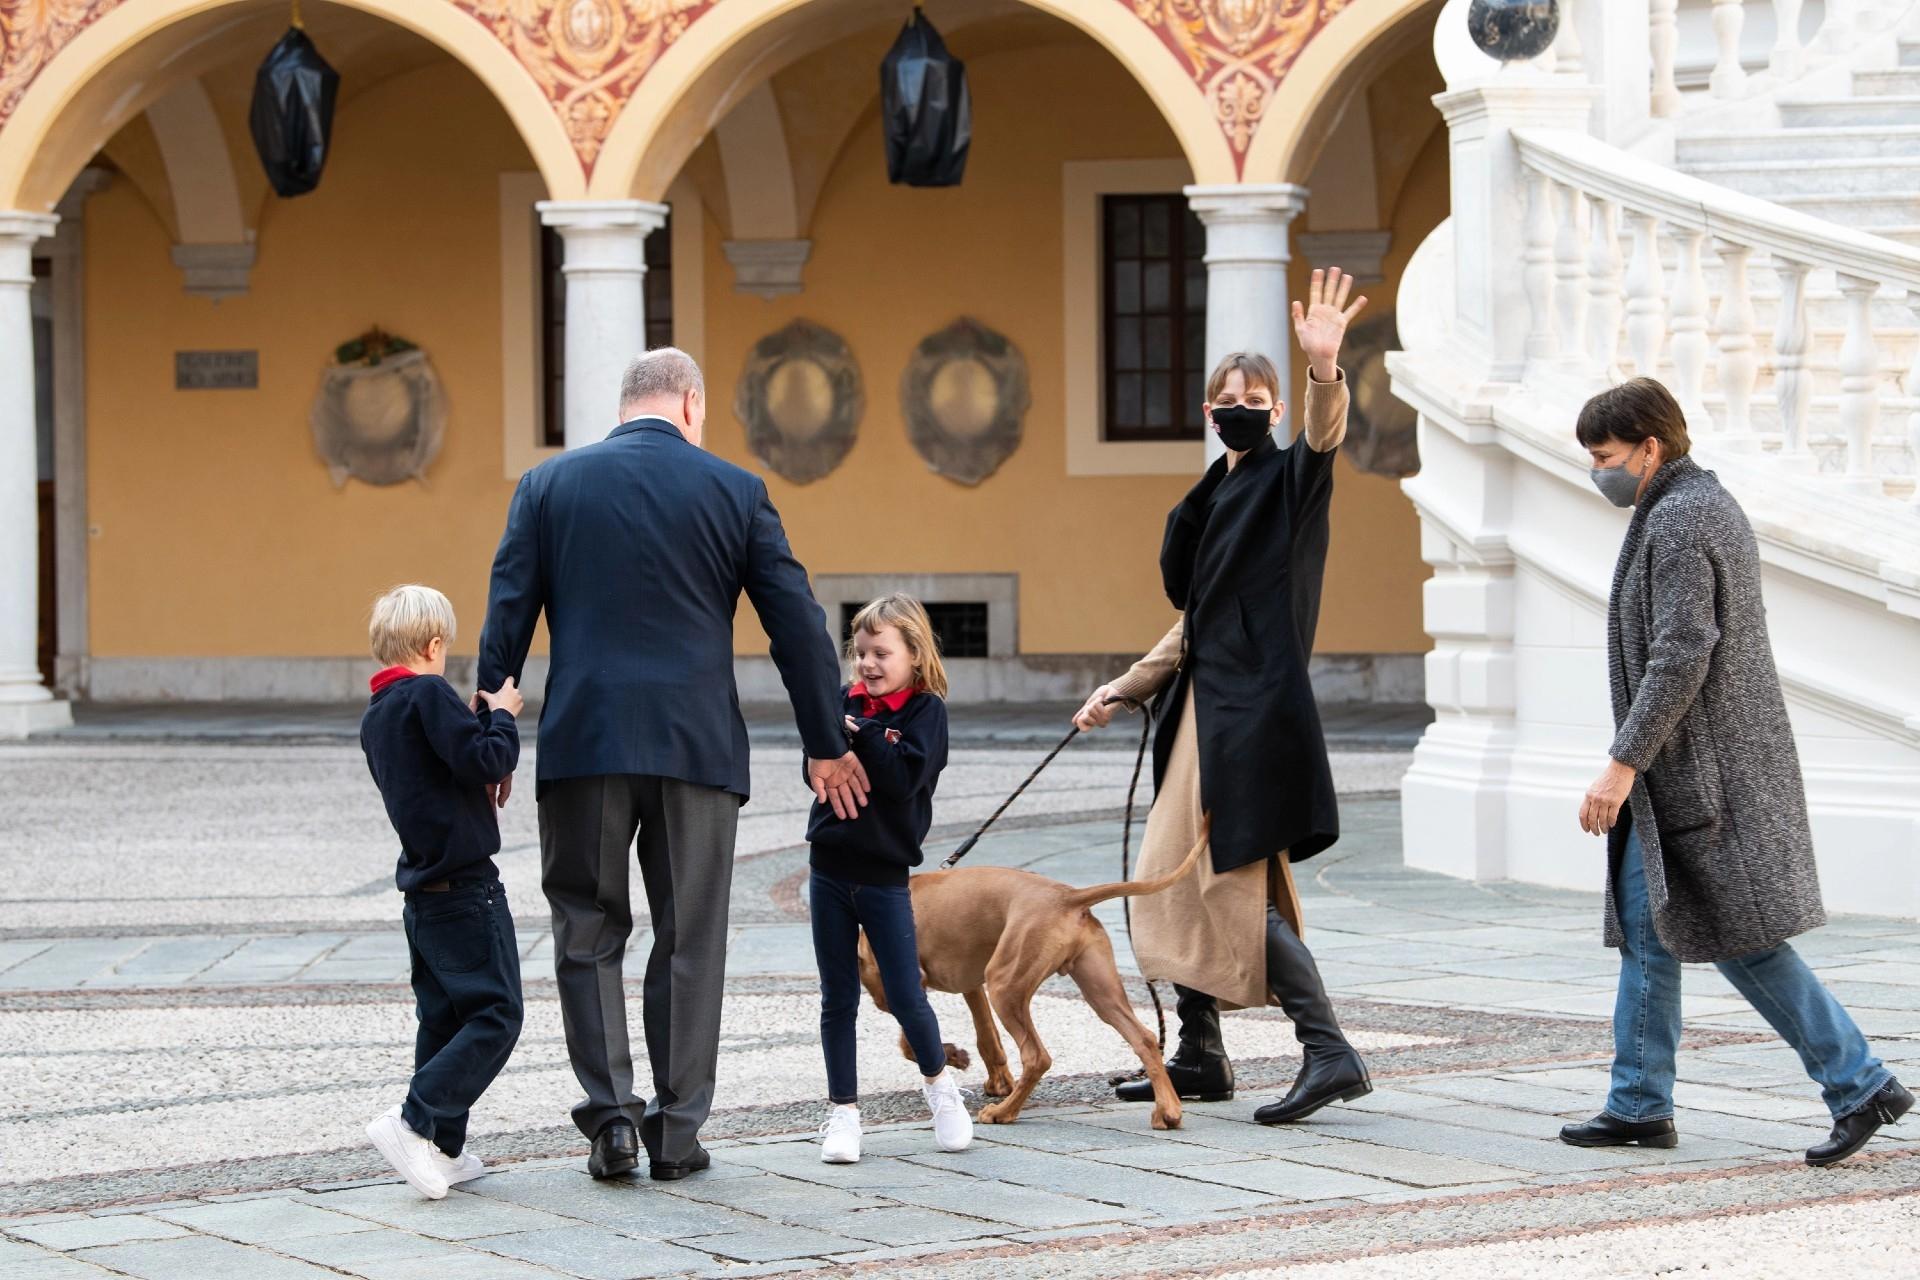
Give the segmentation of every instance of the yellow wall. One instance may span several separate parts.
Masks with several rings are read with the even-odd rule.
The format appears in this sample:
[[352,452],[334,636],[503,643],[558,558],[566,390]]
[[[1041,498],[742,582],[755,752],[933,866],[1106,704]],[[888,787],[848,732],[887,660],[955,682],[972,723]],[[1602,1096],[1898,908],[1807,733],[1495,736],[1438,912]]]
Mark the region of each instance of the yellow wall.
[[[464,624],[455,652],[473,652],[483,613],[487,571],[512,485],[501,477],[497,173],[532,167],[509,121],[471,74],[445,62],[392,79],[342,105],[327,179],[313,196],[267,203],[250,293],[217,305],[185,295],[154,207],[124,182],[93,199],[87,214],[92,649],[100,656],[350,655],[363,651],[365,610],[373,594],[397,580],[430,581],[450,594]],[[837,473],[806,487],[768,478],[796,550],[812,572],[1019,572],[1021,650],[1032,654],[1143,651],[1171,621],[1155,568],[1163,518],[1189,477],[1067,477],[1062,429],[1061,166],[1065,160],[1177,156],[1172,134],[1112,58],[1085,41],[995,52],[971,60],[976,143],[963,187],[921,192],[887,185],[876,113],[865,114],[820,191],[804,294],[771,302],[733,292],[719,224],[708,219],[705,353],[712,406],[708,447],[758,471],[731,411],[734,386],[751,343],[799,315],[839,331],[860,361],[868,403],[857,446]],[[333,488],[311,445],[306,411],[332,347],[375,323],[422,344],[435,362],[451,402],[445,446],[423,486]],[[931,474],[908,444],[898,408],[898,377],[917,341],[963,314],[1003,331],[1025,352],[1034,393],[1023,446],[992,479],[971,490]],[[1416,522],[1397,487],[1340,466],[1319,649],[1325,652],[1421,651]],[[258,349],[262,386],[255,392],[173,392],[172,352],[197,348]],[[765,651],[748,609],[737,646],[745,654]],[[1430,197],[1445,204],[1444,172]]]
[[[478,81],[449,61],[389,81],[341,106],[325,181],[313,195],[266,205],[249,294],[215,303],[185,295],[164,228],[130,185],[119,181],[89,203],[87,215],[88,410],[91,628],[96,655],[350,655],[365,651],[365,615],[373,594],[396,581],[422,580],[448,591],[465,628],[456,650],[472,651],[484,609],[487,571],[511,487],[501,476],[497,172],[531,168],[523,145]],[[310,442],[307,409],[334,346],[376,323],[424,346],[436,366],[451,403],[444,446],[423,485],[333,487]],[[173,391],[175,349],[252,348],[260,352],[258,391]]]

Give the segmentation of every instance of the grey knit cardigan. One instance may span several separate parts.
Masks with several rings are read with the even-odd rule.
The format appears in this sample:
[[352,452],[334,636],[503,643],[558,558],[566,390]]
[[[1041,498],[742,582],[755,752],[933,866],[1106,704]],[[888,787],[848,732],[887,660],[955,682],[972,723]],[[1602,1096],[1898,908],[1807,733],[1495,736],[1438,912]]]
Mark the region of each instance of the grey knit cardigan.
[[[1761,952],[1825,922],[1799,762],[1766,628],[1757,543],[1743,511],[1713,474],[1685,456],[1662,464],[1649,483],[1629,525],[1613,578],[1608,617],[1608,662],[1616,734],[1609,754],[1639,772],[1630,794],[1631,825],[1640,832],[1647,886],[1656,932],[1668,951],[1684,963],[1724,960]],[[1610,834],[1605,941],[1618,948],[1623,938],[1612,890],[1628,828],[1624,819]]]

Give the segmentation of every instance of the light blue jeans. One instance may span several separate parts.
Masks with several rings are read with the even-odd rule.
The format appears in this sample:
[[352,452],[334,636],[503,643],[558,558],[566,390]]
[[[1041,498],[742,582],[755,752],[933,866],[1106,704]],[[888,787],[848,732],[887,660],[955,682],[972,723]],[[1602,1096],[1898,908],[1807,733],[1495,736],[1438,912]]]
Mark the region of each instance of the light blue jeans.
[[[1619,1120],[1638,1122],[1672,1117],[1676,1054],[1681,1034],[1681,966],[1661,944],[1653,925],[1638,830],[1629,833],[1615,888],[1615,902],[1625,938],[1614,1018],[1615,1055],[1605,1111]],[[1809,1076],[1821,1086],[1823,1099],[1835,1119],[1859,1110],[1892,1078],[1850,1016],[1787,943],[1715,966],[1798,1054]]]

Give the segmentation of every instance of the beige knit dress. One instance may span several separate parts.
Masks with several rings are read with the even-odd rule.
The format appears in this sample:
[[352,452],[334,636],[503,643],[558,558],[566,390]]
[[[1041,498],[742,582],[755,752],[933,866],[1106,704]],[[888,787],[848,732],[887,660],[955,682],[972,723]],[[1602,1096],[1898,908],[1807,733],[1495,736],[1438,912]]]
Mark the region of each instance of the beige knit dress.
[[[1139,968],[1146,978],[1170,981],[1214,996],[1224,1008],[1262,1007],[1273,1002],[1266,975],[1266,909],[1270,900],[1298,934],[1303,930],[1299,900],[1285,850],[1271,857],[1219,875],[1204,854],[1194,871],[1161,893],[1132,899],[1133,945]],[[1135,879],[1148,879],[1174,871],[1198,839],[1203,811],[1194,693],[1189,683],[1167,766],[1146,824]],[[1146,703],[1176,677],[1183,653],[1183,621],[1177,621],[1152,650],[1111,686],[1132,702]],[[1309,379],[1305,401],[1307,443],[1321,452],[1336,446],[1344,436],[1349,395],[1343,378],[1330,384]]]

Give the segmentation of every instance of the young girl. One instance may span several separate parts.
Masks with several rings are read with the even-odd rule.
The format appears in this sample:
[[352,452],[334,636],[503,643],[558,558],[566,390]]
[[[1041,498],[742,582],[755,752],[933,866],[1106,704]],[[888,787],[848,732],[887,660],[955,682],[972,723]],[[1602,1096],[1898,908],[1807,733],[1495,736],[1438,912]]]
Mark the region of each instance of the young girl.
[[921,843],[930,827],[932,795],[947,758],[946,677],[926,610],[916,599],[896,592],[871,602],[854,618],[847,656],[856,678],[844,693],[844,728],[870,780],[869,804],[853,820],[840,820],[826,803],[814,804],[808,828],[812,928],[822,992],[821,1028],[832,1108],[823,1129],[823,1162],[856,1163],[860,1150],[855,1024],[861,994],[857,952],[859,933],[864,929],[878,968],[888,1004],[917,1060],[940,1151],[961,1151],[971,1142],[972,1123],[946,1065],[943,1041],[923,988],[908,881],[908,869],[922,862]]

